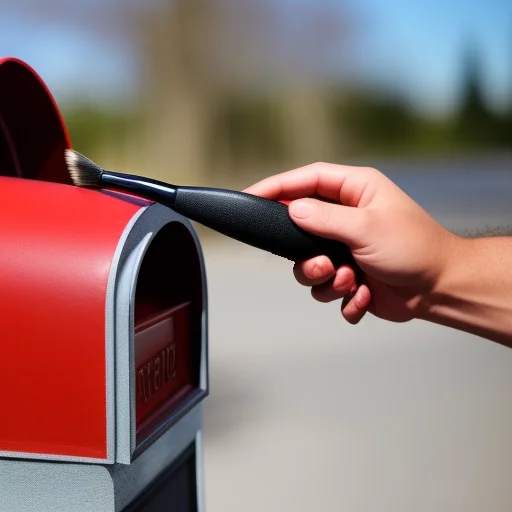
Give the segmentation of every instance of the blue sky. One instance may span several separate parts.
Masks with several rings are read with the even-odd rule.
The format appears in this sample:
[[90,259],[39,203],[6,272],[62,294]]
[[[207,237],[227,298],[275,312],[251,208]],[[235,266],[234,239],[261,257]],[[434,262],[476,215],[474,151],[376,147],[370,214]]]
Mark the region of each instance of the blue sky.
[[365,57],[364,69],[368,76],[375,76],[405,91],[414,98],[432,108],[440,108],[453,102],[460,78],[461,64],[461,55],[468,43],[478,44],[486,88],[491,102],[498,105],[504,102],[507,94],[512,95],[512,0],[473,1],[453,0],[438,1],[432,0],[358,0],[357,5],[366,11],[371,18],[374,29],[370,29],[363,53]]
[[[357,42],[357,72],[373,83],[382,83],[404,92],[420,107],[435,112],[449,108],[456,98],[460,76],[461,56],[465,44],[472,41],[478,45],[482,60],[486,88],[490,101],[499,107],[512,92],[512,0],[473,1],[453,0],[438,1],[416,0],[345,0],[344,3],[360,14],[362,26]],[[24,59],[38,71],[59,100],[65,101],[70,92],[90,96],[91,101],[107,101],[131,92],[135,83],[135,64],[132,51],[123,41],[101,38],[87,30],[86,24],[80,28],[68,24],[65,19],[39,18],[26,9],[22,12],[12,5],[8,8],[0,8],[0,55],[11,55]],[[279,0],[286,9],[295,9],[300,4],[312,3],[316,0]],[[333,4],[342,5],[339,1],[330,0]]]

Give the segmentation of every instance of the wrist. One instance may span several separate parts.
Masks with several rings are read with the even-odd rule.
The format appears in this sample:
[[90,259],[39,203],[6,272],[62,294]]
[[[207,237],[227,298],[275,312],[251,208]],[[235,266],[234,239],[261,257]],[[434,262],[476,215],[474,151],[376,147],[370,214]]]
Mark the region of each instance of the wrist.
[[457,260],[460,260],[460,255],[465,253],[465,240],[456,235],[449,234],[445,243],[441,245],[442,253],[436,265],[436,272],[432,275],[426,288],[422,294],[416,312],[416,318],[421,320],[432,321],[440,314],[439,310],[445,302],[449,300],[452,292],[451,283],[455,278],[457,271]]
[[512,239],[482,238],[471,239],[453,235],[447,248],[446,261],[429,291],[422,300],[417,318],[461,330],[511,346],[512,342],[512,281],[510,271]]

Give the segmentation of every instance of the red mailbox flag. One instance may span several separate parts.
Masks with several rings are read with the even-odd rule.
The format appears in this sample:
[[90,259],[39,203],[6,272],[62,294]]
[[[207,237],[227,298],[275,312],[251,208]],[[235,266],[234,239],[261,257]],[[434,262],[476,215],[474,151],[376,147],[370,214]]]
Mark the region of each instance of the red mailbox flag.
[[4,58],[0,60],[0,175],[24,177],[69,184],[70,180],[64,160],[64,149],[70,147],[70,141],[60,112],[52,96],[41,78],[25,63],[17,59]]

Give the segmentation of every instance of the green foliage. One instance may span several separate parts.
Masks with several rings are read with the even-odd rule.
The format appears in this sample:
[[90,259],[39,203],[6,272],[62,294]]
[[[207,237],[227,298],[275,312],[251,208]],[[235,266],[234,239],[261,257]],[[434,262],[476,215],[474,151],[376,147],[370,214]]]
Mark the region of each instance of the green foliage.
[[502,120],[488,108],[484,95],[482,83],[482,73],[475,49],[469,47],[464,58],[461,104],[454,120],[454,135],[457,142],[463,146],[482,147],[499,144],[504,140],[502,131],[504,128]]
[[421,121],[403,100],[397,98],[366,94],[360,92],[347,95],[342,99],[333,101],[332,116],[332,122],[335,130],[341,133],[348,133],[352,143],[354,151],[381,150],[392,148],[407,147],[414,143],[418,133],[421,129]]
[[261,162],[278,160],[285,154],[284,131],[284,124],[278,101],[263,97],[227,97],[218,107],[218,114],[215,132],[218,139],[223,139],[226,143],[223,147],[227,146],[231,157],[235,163],[254,159]]
[[443,120],[429,120],[409,107],[406,101],[399,97],[387,96],[381,93],[355,92],[334,97],[332,112],[332,121],[334,129],[342,140],[348,134],[351,144],[349,153],[358,155],[372,153],[385,153],[400,154],[440,152],[457,150],[464,151],[476,151],[484,149],[512,148],[512,111],[500,114],[493,111],[486,104],[481,77],[481,71],[474,51],[469,51],[466,56],[462,83],[461,100],[459,107],[452,116]]
[[137,113],[130,109],[122,110],[121,109],[111,110],[102,109],[98,107],[91,107],[87,105],[76,105],[63,111],[63,115],[70,134],[73,146],[76,150],[85,154],[90,154],[98,147],[106,144],[115,145],[122,144],[124,139],[135,130],[138,125],[138,117]]
[[[464,62],[460,106],[452,116],[443,120],[427,119],[409,105],[402,97],[361,90],[349,92],[345,90],[327,92],[322,100],[330,113],[330,125],[340,158],[350,155],[432,153],[457,150],[468,151],[508,147],[512,149],[512,111],[498,115],[486,105],[481,78],[482,74],[474,50],[467,52]],[[217,158],[234,168],[286,161],[293,152],[286,131],[290,129],[285,98],[277,95],[231,94],[226,92],[218,97],[214,119],[204,118],[211,131],[209,153],[213,162]],[[77,105],[63,112],[75,148],[85,154],[92,153],[99,146],[123,144],[131,136],[136,136],[143,119],[136,108],[99,109],[84,105]]]

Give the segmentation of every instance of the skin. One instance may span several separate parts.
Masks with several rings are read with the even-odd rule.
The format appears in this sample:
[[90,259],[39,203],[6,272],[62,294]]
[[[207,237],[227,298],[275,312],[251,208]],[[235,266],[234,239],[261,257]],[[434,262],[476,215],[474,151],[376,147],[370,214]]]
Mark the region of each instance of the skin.
[[341,314],[351,324],[358,324],[367,312],[385,320],[399,322],[421,319],[477,335],[508,346],[512,346],[512,236],[498,236],[469,238],[453,234],[443,227],[387,177],[375,169],[320,163],[310,165],[270,177],[248,188],[245,192],[275,200],[290,199],[289,212],[294,223],[313,234],[337,240],[347,245],[364,274],[363,282],[357,282],[352,268],[346,265],[336,269],[325,255],[296,263],[293,270],[296,280],[302,285],[310,288],[313,298],[321,302],[329,302],[342,299]]

